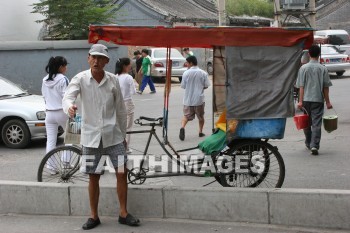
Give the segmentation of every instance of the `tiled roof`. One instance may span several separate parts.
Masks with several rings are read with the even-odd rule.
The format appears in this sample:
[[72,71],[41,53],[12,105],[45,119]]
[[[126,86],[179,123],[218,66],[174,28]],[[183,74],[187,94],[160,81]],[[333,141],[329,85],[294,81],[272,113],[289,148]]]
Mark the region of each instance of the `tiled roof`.
[[199,20],[216,22],[218,20],[215,5],[212,1],[208,0],[137,0],[138,2],[151,9],[165,16],[166,17],[173,18],[173,21],[182,20],[192,21]]

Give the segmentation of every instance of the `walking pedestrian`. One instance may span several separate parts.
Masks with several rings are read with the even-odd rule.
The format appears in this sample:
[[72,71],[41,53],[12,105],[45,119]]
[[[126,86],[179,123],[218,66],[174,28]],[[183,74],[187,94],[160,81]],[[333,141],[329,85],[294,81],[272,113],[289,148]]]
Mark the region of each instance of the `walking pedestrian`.
[[141,52],[138,50],[134,52],[135,60],[135,79],[138,84],[138,90],[140,90],[142,82],[142,74],[141,70],[143,59]]
[[153,82],[151,78],[151,70],[152,64],[151,59],[149,55],[149,53],[147,49],[143,49],[142,52],[142,58],[143,56],[142,64],[142,68],[141,70],[143,75],[142,82],[140,89],[137,93],[140,94],[142,94],[144,90],[147,85],[148,84],[151,90],[150,94],[155,94],[156,92],[156,90]]
[[82,160],[81,171],[89,175],[89,193],[91,216],[82,228],[88,230],[96,227],[101,223],[99,217],[98,211],[99,193],[100,193],[99,184],[100,176],[104,173],[103,168],[104,168],[105,156],[108,156],[116,171],[117,185],[117,193],[120,209],[118,223],[136,227],[140,222],[137,218],[128,213],[127,208],[127,177],[126,166],[127,156],[125,150],[125,144],[127,115],[121,89],[118,81],[115,75],[104,70],[105,65],[109,62],[108,49],[106,46],[99,44],[93,44],[89,52],[88,61],[90,68],[76,75],[71,81],[63,99],[63,108],[66,114],[73,117],[77,109],[75,102],[78,95],[81,97],[82,119],[81,141],[82,147]]
[[329,97],[329,87],[332,86],[327,68],[319,63],[319,57],[321,53],[321,48],[317,45],[312,45],[309,50],[310,62],[302,66],[299,71],[296,83],[296,87],[299,88],[299,97],[298,108],[304,108],[309,115],[310,121],[309,127],[304,130],[306,147],[310,150],[312,155],[318,155],[318,151],[320,147],[321,134],[322,118],[324,111],[324,101],[326,104],[327,109],[333,108]]
[[[59,125],[64,129],[68,118],[66,114],[64,113],[62,105],[62,100],[67,87],[69,83],[69,81],[65,74],[67,70],[67,59],[61,56],[57,56],[50,58],[47,65],[45,69],[48,74],[43,78],[41,91],[45,101],[46,111],[46,115],[45,122],[47,138],[46,149],[46,153],[47,153],[56,147],[58,130]],[[58,161],[48,160],[47,167],[52,175],[58,174],[56,170]],[[62,157],[62,159],[64,164],[69,163],[70,157],[66,155]]]
[[189,69],[184,72],[181,84],[181,88],[185,89],[185,94],[183,100],[184,105],[183,110],[184,115],[181,123],[181,127],[179,137],[182,142],[185,138],[185,127],[188,122],[193,120],[197,116],[199,123],[199,137],[206,136],[203,132],[204,122],[205,124],[204,115],[205,101],[204,90],[210,86],[210,82],[208,78],[208,74],[204,71],[198,67],[197,57],[193,56],[189,56],[186,60],[188,64]]
[[191,49],[187,48],[184,48],[183,51],[185,55],[186,58],[192,56],[194,56],[193,52],[189,50]]
[[[126,109],[127,115],[127,124],[126,128],[127,132],[131,131],[133,124],[134,118],[134,114],[135,106],[132,97],[132,95],[136,94],[136,91],[134,83],[132,76],[128,75],[131,68],[131,62],[129,58],[120,58],[119,61],[119,71],[117,75],[117,78],[119,82],[123,97]],[[130,144],[130,134],[126,134],[126,142],[127,144],[126,149],[126,153],[129,154],[133,151],[129,148]]]

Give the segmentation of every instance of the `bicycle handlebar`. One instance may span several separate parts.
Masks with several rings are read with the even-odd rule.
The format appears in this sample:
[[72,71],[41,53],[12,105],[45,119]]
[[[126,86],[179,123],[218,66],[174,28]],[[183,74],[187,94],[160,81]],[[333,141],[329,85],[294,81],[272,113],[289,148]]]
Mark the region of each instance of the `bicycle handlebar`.
[[[142,126],[163,126],[163,117],[156,118],[152,118],[141,116],[139,118],[134,121],[134,123],[139,125]],[[142,120],[150,122],[151,123],[144,123]]]

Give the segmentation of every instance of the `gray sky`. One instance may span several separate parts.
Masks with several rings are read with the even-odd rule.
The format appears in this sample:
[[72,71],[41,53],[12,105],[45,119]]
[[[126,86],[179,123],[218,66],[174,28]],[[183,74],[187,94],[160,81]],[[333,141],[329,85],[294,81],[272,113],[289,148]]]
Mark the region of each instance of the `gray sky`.
[[0,0],[0,7],[1,11],[0,18],[0,41],[36,41],[41,27],[41,24],[36,23],[35,20],[42,19],[42,15],[38,14],[34,14],[30,13],[33,9],[30,5],[34,3],[39,2],[38,0]]

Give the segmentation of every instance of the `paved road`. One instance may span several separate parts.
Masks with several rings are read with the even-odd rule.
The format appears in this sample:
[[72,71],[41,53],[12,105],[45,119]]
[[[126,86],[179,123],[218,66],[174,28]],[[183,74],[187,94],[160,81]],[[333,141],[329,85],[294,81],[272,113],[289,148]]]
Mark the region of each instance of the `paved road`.
[[[350,154],[348,147],[350,136],[350,109],[349,101],[350,79],[350,71],[343,78],[331,77],[334,85],[331,89],[331,99],[336,110],[339,116],[339,129],[331,133],[323,132],[320,155],[316,157],[309,155],[309,153],[304,147],[302,131],[297,131],[291,118],[287,122],[287,126],[284,139],[271,141],[271,144],[278,146],[280,152],[284,159],[286,167],[286,176],[283,188],[292,188],[350,189],[350,184],[349,180],[350,172]],[[5,180],[13,180],[36,181],[36,174],[39,163],[45,152],[45,140],[35,140],[28,149],[19,150],[9,149],[0,144],[0,179]],[[190,122],[186,130],[186,140],[183,142],[178,139],[178,135],[182,113],[182,98],[183,92],[174,78],[174,83],[171,94],[169,120],[169,139],[176,149],[186,148],[196,146],[201,139],[198,136],[198,121]],[[136,111],[135,117],[142,115],[152,117],[162,116],[163,107],[163,84],[158,84],[157,94],[154,95],[148,94],[146,89],[143,95],[139,95],[135,96]],[[166,178],[148,179],[145,183],[159,185],[172,185],[194,187],[199,187],[211,181],[212,178],[175,177],[171,178]],[[211,89],[206,91],[207,98],[206,107],[206,119],[205,132],[208,136],[211,131]],[[132,147],[135,151],[140,150],[144,147],[147,135],[133,135],[132,140]],[[102,181],[105,183],[114,183],[114,174],[106,174]],[[154,154],[162,153],[155,143],[152,142],[150,152]],[[135,125],[134,129],[141,129]],[[216,187],[217,183],[210,185]],[[161,129],[158,130],[161,136]]]
[[[221,222],[199,221],[180,220],[170,219],[141,219],[142,225],[138,227],[130,227],[118,224],[115,218],[107,217],[102,217],[101,219],[102,225],[90,231],[109,233],[109,232],[132,233],[181,233],[185,232],[198,233],[342,233],[347,231],[303,228],[259,224],[237,223]],[[77,217],[47,216],[12,215],[8,216],[0,216],[0,233],[30,233],[34,232],[39,233],[49,232],[53,233],[70,232],[87,232],[81,229],[81,225],[86,221],[86,217]]]

